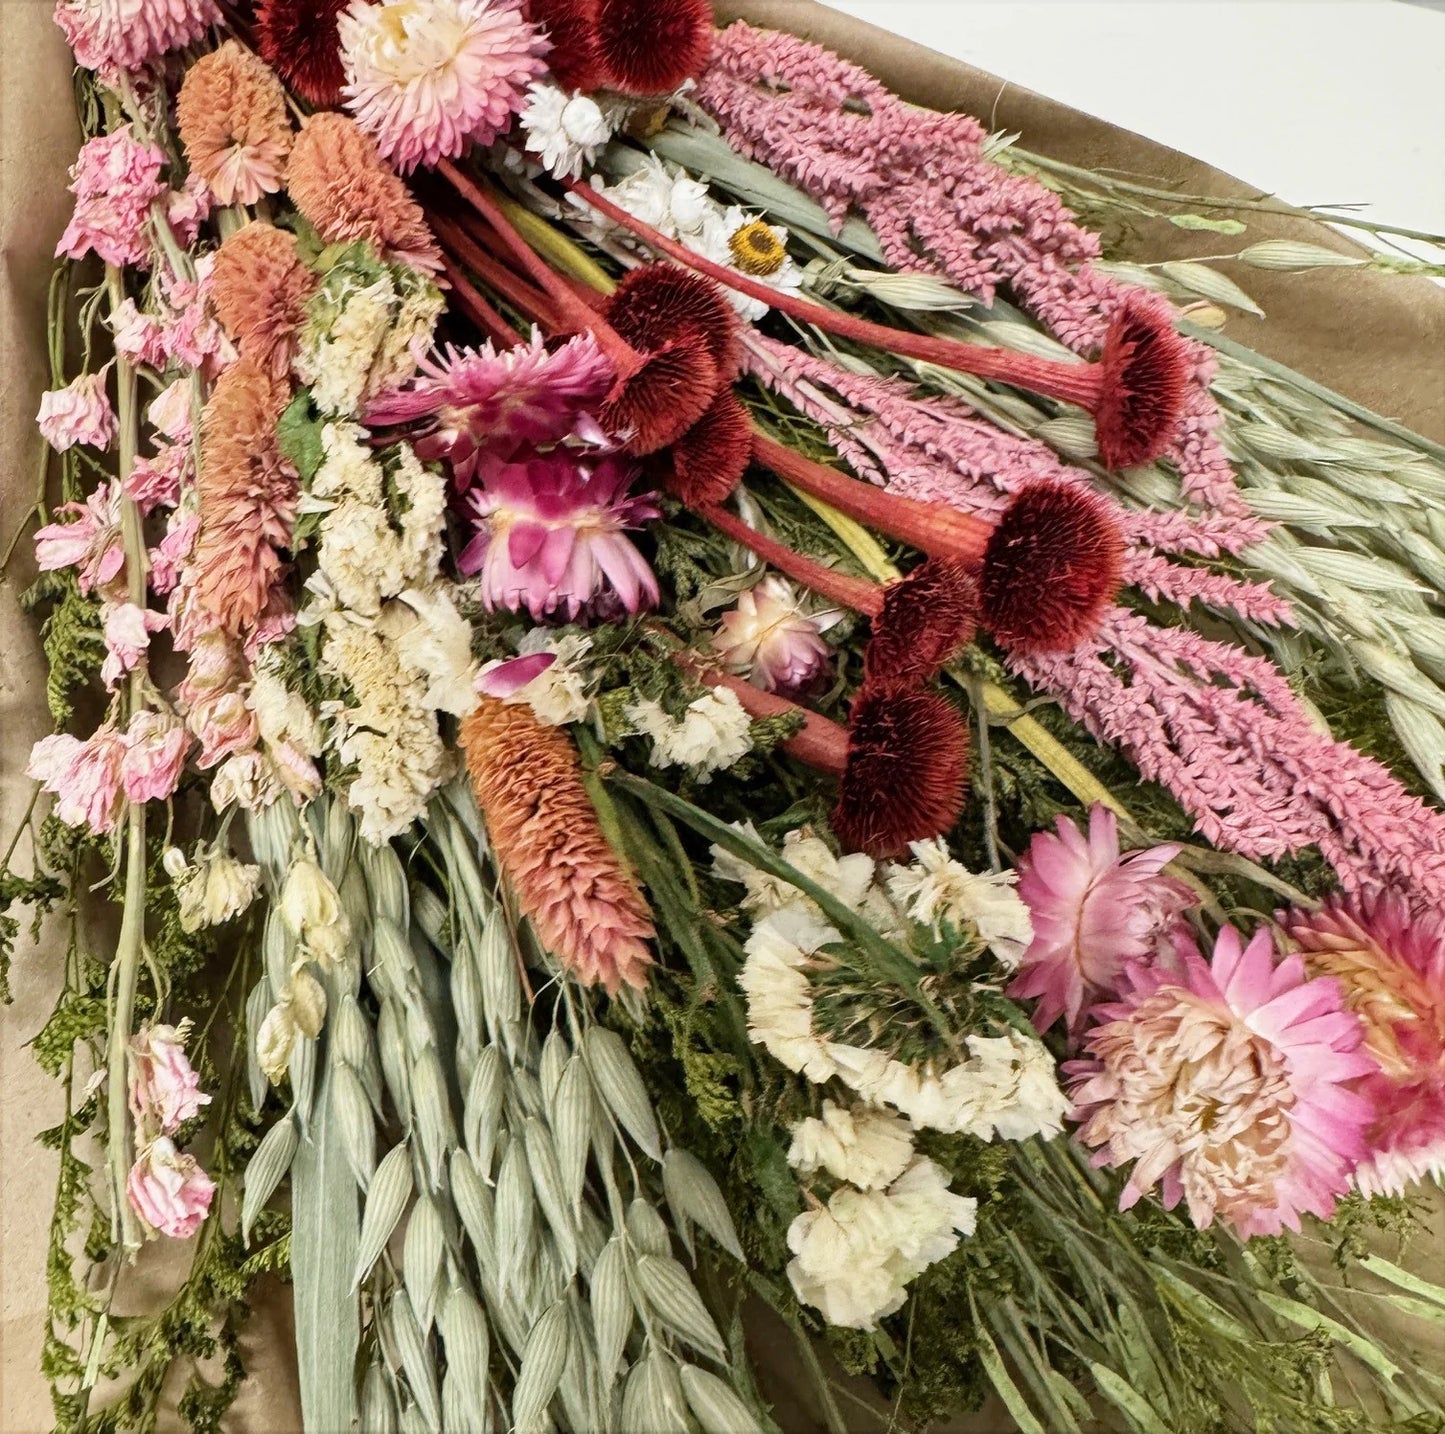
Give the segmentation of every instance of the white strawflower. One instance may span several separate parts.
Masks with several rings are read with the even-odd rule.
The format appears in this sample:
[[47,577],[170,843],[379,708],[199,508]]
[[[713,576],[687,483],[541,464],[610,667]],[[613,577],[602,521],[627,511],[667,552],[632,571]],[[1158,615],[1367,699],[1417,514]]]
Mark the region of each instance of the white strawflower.
[[730,767],[750,750],[750,719],[735,693],[719,686],[691,702],[680,719],[670,717],[658,702],[646,698],[628,706],[626,715],[636,731],[652,738],[651,764],[658,767],[687,766],[699,781],[707,781],[713,772]]
[[260,891],[261,873],[259,866],[243,863],[226,852],[197,852],[195,864],[190,864],[179,848],[167,849],[163,859],[165,868],[175,882],[181,927],[186,933],[223,924],[248,908]]
[[808,1211],[794,1219],[787,1236],[794,1258],[788,1265],[788,1277],[799,1299],[819,1310],[830,1324],[843,1328],[873,1329],[879,1319],[900,1309],[906,1299],[906,1287],[920,1272],[956,1250],[960,1237],[974,1233],[977,1201],[950,1193],[943,1171],[926,1158],[918,1158],[885,1190],[861,1191],[846,1187],[833,1194],[826,1207]]
[[794,1125],[787,1161],[804,1176],[825,1168],[834,1178],[866,1190],[891,1184],[907,1167],[913,1155],[912,1131],[906,1120],[882,1110],[850,1110],[825,1100],[821,1119],[809,1117]]
[[825,1082],[837,1072],[826,1043],[813,1032],[811,986],[805,969],[810,955],[820,947],[841,941],[840,933],[793,907],[775,912],[755,924],[745,946],[746,960],[737,980],[747,999],[749,1035],[783,1065],[817,1083]]
[[[868,897],[874,874],[874,861],[862,852],[837,857],[827,843],[804,827],[785,834],[780,854],[782,859],[827,891],[852,911],[860,911]],[[797,907],[818,920],[823,917],[815,902],[786,880],[763,871],[714,844],[712,850],[715,874],[725,880],[738,882],[746,888],[740,905],[755,919],[785,908]],[[760,844],[766,845],[751,823],[735,824],[738,830]]]
[[1028,907],[1015,892],[1018,876],[1015,871],[975,874],[952,858],[942,838],[911,843],[914,861],[909,865],[890,864],[885,875],[890,896],[913,919],[937,932],[945,921],[960,929],[971,925],[998,959],[1012,970],[1034,939]]
[[530,86],[528,106],[521,112],[519,123],[526,132],[525,150],[537,155],[543,168],[557,179],[579,177],[584,167],[593,163],[598,152],[612,137],[613,129],[602,109],[588,96],[579,92],[570,97],[556,85],[541,81]]

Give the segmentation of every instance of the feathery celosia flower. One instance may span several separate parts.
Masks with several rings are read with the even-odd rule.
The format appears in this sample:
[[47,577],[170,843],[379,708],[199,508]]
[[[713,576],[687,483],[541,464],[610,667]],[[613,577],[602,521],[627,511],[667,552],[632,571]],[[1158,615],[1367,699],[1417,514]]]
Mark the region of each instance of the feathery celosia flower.
[[792,585],[785,578],[769,575],[739,596],[736,607],[723,615],[712,644],[726,670],[745,678],[759,689],[793,695],[814,686],[827,670],[831,652],[820,636],[843,617],[839,610],[807,611]]
[[58,0],[54,16],[81,67],[100,73],[103,78],[113,78],[117,73],[134,71],[161,54],[193,43],[222,18],[215,0]]
[[969,739],[958,712],[942,695],[903,684],[865,683],[850,708],[847,764],[840,781],[839,798],[831,821],[843,846],[877,858],[900,856],[912,841],[939,835],[952,827],[963,806],[966,784]]
[[522,16],[520,0],[355,0],[337,21],[346,81],[342,93],[361,127],[376,137],[379,152],[405,172],[460,155],[470,144],[489,145],[524,105],[528,86],[543,73],[546,43],[537,29]]
[[36,423],[49,446],[58,451],[64,451],[79,443],[107,450],[117,432],[117,419],[106,392],[106,374],[82,374],[64,388],[45,392],[42,397]]
[[707,0],[599,0],[595,14],[595,51],[610,88],[632,95],[645,96],[667,94],[703,71],[712,49],[713,11]]
[[1204,1229],[1218,1217],[1247,1237],[1299,1229],[1303,1212],[1329,1218],[1365,1148],[1371,1105],[1347,1085],[1378,1068],[1363,1046],[1360,1021],[1346,1008],[1338,980],[1309,977],[1299,954],[1275,964],[1270,932],[1262,928],[1246,946],[1232,926],[1221,929],[1210,963],[1188,944],[1181,948],[1179,974],[1134,963],[1121,999],[1098,1010],[1101,1023],[1086,1037],[1087,1057],[1067,1066],[1081,1141],[1096,1148],[1094,1164],[1114,1167],[1136,1161],[1119,1203],[1126,1210],[1158,1182],[1166,1209],[1183,1199],[1196,1226]]
[[177,99],[177,126],[192,170],[202,178],[220,204],[254,204],[265,194],[279,192],[293,136],[284,92],[275,73],[259,57],[233,40],[228,40],[190,67]]
[[286,188],[295,205],[327,242],[366,240],[373,243],[386,261],[406,264],[425,274],[435,274],[442,269],[442,258],[421,211],[396,173],[383,163],[372,140],[349,117],[332,111],[311,115],[295,139],[286,173]]
[[459,488],[469,486],[483,453],[491,460],[509,460],[524,445],[550,445],[579,430],[601,439],[601,431],[584,416],[604,399],[614,383],[614,368],[589,334],[578,335],[549,350],[535,329],[529,343],[498,351],[490,342],[478,351],[449,347],[419,365],[418,376],[404,388],[378,397],[365,412],[367,426],[428,423],[412,440],[416,453],[425,460],[448,460]]
[[229,367],[217,382],[202,417],[201,464],[198,482],[201,525],[194,553],[195,600],[229,633],[238,634],[253,626],[265,610],[284,567],[278,549],[290,547],[298,491],[297,474],[279,451],[274,428],[289,398],[289,387],[247,357]]
[[216,252],[211,276],[211,296],[216,315],[240,351],[279,380],[288,375],[298,332],[306,319],[306,305],[320,280],[301,258],[294,235],[259,220],[245,226],[228,237]]
[[585,610],[635,613],[657,602],[659,594],[654,574],[625,532],[659,516],[651,495],[626,495],[636,470],[615,456],[586,462],[570,451],[559,450],[484,467],[467,501],[480,521],[480,531],[458,560],[462,573],[480,573],[480,597],[487,609],[527,610],[536,620],[555,612],[571,621]]
[[1062,1015],[1071,1029],[1077,1028],[1086,1009],[1098,1001],[1116,998],[1125,964],[1166,949],[1184,911],[1196,898],[1184,883],[1161,873],[1178,852],[1178,846],[1162,845],[1120,856],[1116,815],[1100,804],[1091,810],[1088,838],[1067,816],[1057,818],[1056,833],[1037,832],[1019,864],[1019,895],[1029,909],[1035,937],[1022,957],[1019,975],[1008,990],[1015,998],[1038,998],[1033,1017],[1036,1028],[1044,1031]]
[[350,0],[260,0],[255,15],[257,46],[262,57],[302,99],[319,108],[337,104],[345,77],[338,34],[338,18]]
[[93,251],[107,264],[145,269],[151,264],[151,244],[147,228],[152,204],[167,192],[160,175],[166,156],[156,145],[138,142],[128,126],[86,141],[71,169],[69,190],[77,197],[74,213],[56,248],[56,255],[78,259]]
[[1298,945],[1309,973],[1337,977],[1343,988],[1345,1003],[1362,1021],[1365,1046],[1380,1068],[1363,1078],[1355,1088],[1374,1108],[1367,1136],[1368,1153],[1356,1170],[1356,1183],[1365,1194],[1401,1194],[1409,1183],[1445,1171],[1445,917],[1438,912],[1414,918],[1400,894],[1379,892],[1365,896],[1331,896],[1317,912],[1287,911],[1279,917],[1286,932]]
[[583,984],[601,984],[613,995],[625,984],[643,989],[652,958],[646,943],[655,934],[644,897],[608,843],[582,781],[576,749],[563,729],[542,723],[527,706],[484,697],[461,726],[461,743],[497,861],[513,888],[521,912],[531,921],[541,943]]

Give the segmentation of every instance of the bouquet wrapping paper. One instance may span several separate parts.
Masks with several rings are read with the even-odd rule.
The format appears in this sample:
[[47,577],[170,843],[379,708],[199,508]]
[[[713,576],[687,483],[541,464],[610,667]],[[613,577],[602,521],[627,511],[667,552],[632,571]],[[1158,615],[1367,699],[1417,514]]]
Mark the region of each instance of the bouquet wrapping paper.
[[[46,2],[0,5],[0,217],[0,358],[7,381],[0,391],[0,532],[6,542],[31,506],[41,441],[33,420],[40,394],[48,385],[44,316],[54,245],[68,218],[67,171],[79,143],[69,92],[70,56]],[[1445,292],[1428,282],[1324,269],[1305,276],[1255,272],[1250,289],[1270,316],[1267,327],[1245,316],[1231,321],[1230,335],[1432,438],[1445,441],[1445,394],[1437,359],[1445,347]],[[52,1004],[62,951],[58,928],[36,945],[22,945],[14,970],[15,1003],[0,1009],[0,1148],[4,1149],[5,1193],[0,1212],[0,1429],[16,1434],[47,1430],[53,1422],[38,1364],[45,1296],[44,1237],[54,1189],[54,1168],[34,1135],[58,1117],[60,1094],[24,1049]],[[808,0],[752,0],[717,5],[719,23],[741,18],[810,38],[862,64],[901,95],[919,104],[983,115],[992,128],[1021,131],[1030,148],[1062,161],[1142,174],[1191,194],[1244,195],[1253,188],[1209,166]],[[28,545],[22,545],[0,591],[0,825],[10,831],[32,797],[23,757],[46,730],[44,670],[36,628],[15,600],[32,576]],[[250,1379],[226,1426],[237,1434],[281,1434],[301,1428],[289,1323],[289,1291],[277,1287],[259,1301],[246,1338]],[[757,1355],[782,1427],[802,1433],[818,1426],[789,1367],[786,1341],[760,1339]],[[1351,242],[1306,217],[1254,215],[1251,238],[1299,238],[1352,254]],[[1207,253],[1212,236],[1189,234],[1158,220],[1128,239],[1155,260]],[[989,1408],[952,1428],[991,1431],[1009,1427],[1002,1410]],[[131,1297],[143,1299],[144,1276]]]

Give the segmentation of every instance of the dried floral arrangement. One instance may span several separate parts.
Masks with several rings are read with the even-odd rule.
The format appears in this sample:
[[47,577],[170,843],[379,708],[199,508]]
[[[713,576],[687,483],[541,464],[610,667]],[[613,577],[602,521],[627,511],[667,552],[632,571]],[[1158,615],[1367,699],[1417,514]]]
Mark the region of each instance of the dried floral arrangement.
[[[256,1280],[289,1279],[307,1430],[746,1431],[778,1428],[749,1364],[747,1327],[765,1306],[793,1332],[829,1429],[919,1429],[996,1397],[1020,1431],[1445,1430],[1445,1381],[1360,1306],[1440,1325],[1445,1295],[1369,1239],[1409,1233],[1413,1184],[1445,1169],[1445,465],[1438,447],[1217,336],[1246,290],[1205,263],[1118,264],[1079,219],[1147,209],[1230,236],[1246,223],[1030,155],[969,117],[910,107],[855,65],[795,36],[714,22],[698,0],[59,0],[85,132],[55,281],[35,546],[55,730],[28,757],[38,802],[6,853],[4,940],[25,914],[70,924],[66,987],[34,1054],[65,1086],[45,1357],[59,1430],[151,1429],[168,1380],[191,1429],[219,1429],[245,1375],[239,1340]],[[160,1312],[122,1313],[130,1263],[154,1239],[190,1243],[190,1267]],[[1427,267],[1268,240],[1239,250],[1243,265]],[[77,915],[97,887],[119,910],[113,944],[98,948]],[[837,1367],[872,1378],[876,1403],[838,1385]]]

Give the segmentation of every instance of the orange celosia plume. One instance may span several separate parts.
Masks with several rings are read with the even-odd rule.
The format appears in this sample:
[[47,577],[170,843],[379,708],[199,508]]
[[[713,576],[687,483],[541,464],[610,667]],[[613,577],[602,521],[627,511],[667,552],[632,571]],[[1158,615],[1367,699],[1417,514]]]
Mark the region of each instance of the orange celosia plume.
[[525,704],[510,705],[483,695],[477,708],[461,725],[461,745],[498,862],[513,887],[521,912],[531,921],[543,946],[584,984],[601,984],[614,995],[623,983],[642,989],[653,958],[645,942],[655,933],[643,894],[607,841],[581,777],[577,752],[564,730],[543,724]]
[[250,357],[279,379],[288,375],[298,330],[304,321],[306,304],[320,282],[318,277],[301,259],[294,236],[260,220],[246,225],[228,238],[216,252],[212,278],[212,301],[219,320],[242,354]]
[[285,564],[278,550],[291,545],[298,488],[297,474],[279,451],[274,429],[291,395],[288,383],[269,374],[253,358],[242,357],[220,376],[202,415],[199,481],[200,528],[194,552],[196,602],[228,632],[237,635],[253,625],[266,608]]

